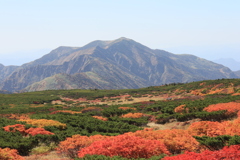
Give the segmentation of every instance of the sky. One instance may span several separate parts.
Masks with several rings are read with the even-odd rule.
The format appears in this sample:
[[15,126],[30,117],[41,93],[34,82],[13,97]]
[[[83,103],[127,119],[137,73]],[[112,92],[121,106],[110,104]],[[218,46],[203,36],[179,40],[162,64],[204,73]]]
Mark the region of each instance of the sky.
[[223,58],[232,58],[240,62],[240,0],[145,0],[48,0],[0,0],[0,63],[6,65],[20,65],[36,59],[48,53],[52,50],[60,46],[66,46],[81,47],[95,40],[113,40],[122,37],[130,38],[140,43],[153,49],[162,49],[175,54],[192,54],[205,59],[211,60]]

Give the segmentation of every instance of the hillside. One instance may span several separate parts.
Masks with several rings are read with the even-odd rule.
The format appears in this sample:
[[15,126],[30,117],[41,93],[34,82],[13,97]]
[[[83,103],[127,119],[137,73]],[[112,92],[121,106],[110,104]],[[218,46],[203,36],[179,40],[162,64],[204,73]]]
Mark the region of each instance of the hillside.
[[[94,41],[82,47],[60,47],[52,51],[48,54],[34,61],[15,68],[3,67],[2,72],[3,77],[0,84],[0,89],[14,92],[22,90],[27,91],[32,91],[54,89],[84,89],[88,88],[105,89],[115,89],[140,88],[150,86],[155,86],[170,83],[183,83],[187,82],[211,79],[232,78],[238,78],[229,68],[192,55],[178,55],[170,53],[166,51],[156,49],[156,50],[151,49],[133,40],[125,38],[120,38],[112,41]],[[52,83],[57,76],[59,79],[56,84]],[[80,78],[84,77],[83,80],[79,79],[76,79],[76,77]],[[88,82],[82,84],[81,81]],[[66,76],[59,76],[59,74],[64,75]]]
[[[53,90],[11,94],[0,94],[0,160],[2,155],[7,156],[13,156],[18,160],[53,159],[69,160],[74,158],[77,160],[98,159],[102,160],[109,159],[123,160],[132,159],[140,159],[158,160],[160,159],[167,160],[196,158],[200,156],[207,158],[205,159],[224,158],[230,154],[234,159],[238,159],[240,146],[240,79],[220,79],[218,80],[207,80],[183,84],[184,83],[175,83],[138,89],[106,90],[99,90],[95,89],[87,90]],[[193,153],[187,153],[183,154],[185,150]],[[67,75],[57,75],[60,76],[69,76]]]

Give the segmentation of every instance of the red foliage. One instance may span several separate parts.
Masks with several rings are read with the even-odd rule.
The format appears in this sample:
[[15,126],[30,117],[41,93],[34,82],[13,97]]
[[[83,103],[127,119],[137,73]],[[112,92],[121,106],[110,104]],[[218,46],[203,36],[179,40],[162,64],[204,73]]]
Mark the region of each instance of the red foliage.
[[45,135],[54,135],[54,133],[47,131],[43,128],[30,128],[24,132],[26,132],[26,133],[31,135],[34,136],[38,134]]
[[44,130],[46,129],[40,128],[30,128],[26,130],[25,127],[25,125],[20,124],[16,124],[14,125],[10,125],[3,127],[5,131],[10,132],[14,132],[18,131],[24,136],[30,135],[34,136],[38,134],[47,135],[53,135],[54,133]]
[[64,141],[60,142],[59,147],[58,145],[57,151],[60,153],[65,154],[70,157],[72,158],[77,157],[77,155],[78,151],[85,147],[87,147],[93,143],[95,141],[102,140],[108,137],[100,135],[98,135],[90,136],[90,137],[78,135],[74,135],[70,138],[68,138]]
[[25,160],[22,156],[18,155],[18,151],[14,149],[6,148],[2,149],[1,147],[0,149],[0,160]]
[[21,124],[16,124],[14,125],[10,125],[3,127],[4,130],[8,132],[14,132],[18,131],[23,135],[25,135],[25,125]]
[[183,154],[171,157],[165,157],[164,160],[188,160],[192,159],[201,160],[221,160],[236,160],[240,159],[240,145],[233,145],[229,147],[225,147],[221,150],[215,151],[209,151],[207,150],[201,153],[187,152],[184,153],[186,154]]
[[112,157],[113,156],[120,156],[128,158],[149,158],[155,155],[159,155],[164,153],[168,155],[170,154],[165,145],[159,141],[155,140],[149,140],[134,136],[130,136],[125,134],[123,135],[116,136],[114,137],[108,138],[104,140],[94,142],[88,147],[81,149],[78,153],[78,157],[83,157],[88,154],[93,155],[103,155]]

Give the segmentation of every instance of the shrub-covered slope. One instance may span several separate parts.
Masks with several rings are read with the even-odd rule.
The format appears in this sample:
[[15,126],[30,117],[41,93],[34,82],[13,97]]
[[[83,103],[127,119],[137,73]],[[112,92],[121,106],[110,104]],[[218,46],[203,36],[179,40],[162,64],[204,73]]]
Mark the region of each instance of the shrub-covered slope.
[[[3,157],[12,157],[12,159],[29,158],[31,154],[47,154],[48,152],[55,151],[62,154],[65,160],[73,158],[78,159],[165,159],[179,159],[171,155],[179,156],[182,159],[202,157],[227,158],[231,157],[237,159],[239,155],[235,154],[239,152],[240,136],[240,79],[222,79],[220,80],[202,81],[183,84],[174,84],[137,89],[113,90],[54,90],[14,94],[0,94],[0,159]],[[60,154],[57,158],[61,158]],[[231,155],[227,154],[228,151]]]

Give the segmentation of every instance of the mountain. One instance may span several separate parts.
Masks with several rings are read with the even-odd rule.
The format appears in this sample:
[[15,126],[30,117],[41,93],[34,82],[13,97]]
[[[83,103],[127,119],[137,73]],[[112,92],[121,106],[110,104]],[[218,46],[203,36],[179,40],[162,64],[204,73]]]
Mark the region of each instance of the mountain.
[[240,70],[238,71],[233,72],[235,73],[235,76],[236,74],[239,78],[240,76]]
[[0,90],[7,90],[13,92],[21,90],[26,91],[30,91],[50,89],[94,88],[101,89],[112,89],[135,88],[140,88],[150,86],[160,85],[168,83],[185,82],[213,79],[230,78],[238,78],[228,67],[191,55],[176,55],[163,50],[153,50],[133,40],[124,37],[111,41],[94,41],[82,47],[66,47],[62,46],[52,51],[48,54],[36,60],[16,68],[7,74],[6,72],[0,84]]
[[20,67],[18,66],[5,66],[1,64],[0,65],[0,82],[10,75]]
[[220,59],[214,60],[214,62],[221,64],[228,67],[233,71],[237,71],[240,70],[240,62],[237,61],[231,58],[222,58]]

